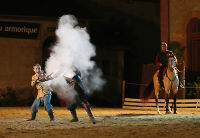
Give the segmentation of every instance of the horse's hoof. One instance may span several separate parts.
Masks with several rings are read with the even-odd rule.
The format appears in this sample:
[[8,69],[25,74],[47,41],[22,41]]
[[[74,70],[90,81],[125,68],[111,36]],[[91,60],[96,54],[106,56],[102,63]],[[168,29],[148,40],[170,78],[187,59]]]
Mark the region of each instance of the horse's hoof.
[[172,112],[170,111],[166,111],[165,115],[166,114],[172,114]]
[[160,115],[162,113],[160,111],[156,111],[158,112],[156,113]]
[[174,111],[174,114],[178,114],[177,110],[175,113]]

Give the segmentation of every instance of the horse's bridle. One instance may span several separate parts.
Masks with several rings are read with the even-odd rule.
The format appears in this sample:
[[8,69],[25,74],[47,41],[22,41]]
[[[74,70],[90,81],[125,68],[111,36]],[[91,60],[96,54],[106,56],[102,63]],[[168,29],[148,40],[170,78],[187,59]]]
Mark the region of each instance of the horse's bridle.
[[[166,72],[166,76],[172,83],[174,81],[177,76],[177,74],[175,75],[173,79],[169,78],[168,73],[167,75],[167,70]],[[171,72],[173,72],[175,69],[175,67],[168,67]]]
[[[167,70],[168,69],[172,72],[175,70],[178,71],[178,70],[174,65],[170,65],[168,64]],[[177,75],[177,73],[174,74],[176,74],[173,79],[170,79],[167,73],[167,71],[166,72],[166,77],[172,82],[176,79]],[[174,60],[174,62],[175,62],[175,61]]]

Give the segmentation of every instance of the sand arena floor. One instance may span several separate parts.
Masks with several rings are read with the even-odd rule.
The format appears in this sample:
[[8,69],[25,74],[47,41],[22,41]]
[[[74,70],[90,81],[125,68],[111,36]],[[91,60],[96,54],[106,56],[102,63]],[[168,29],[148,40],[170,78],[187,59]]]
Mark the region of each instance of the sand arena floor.
[[157,137],[168,138],[166,137],[175,138],[200,138],[200,109],[178,109],[179,113],[175,115],[171,114],[165,115],[163,110],[161,115],[157,115],[155,110],[149,110],[145,111],[139,110],[131,110],[116,108],[93,108],[92,110],[97,120],[97,124],[92,124],[83,108],[79,108],[77,112],[80,121],[72,124],[69,120],[71,119],[70,113],[63,107],[54,107],[55,117],[55,121],[50,122],[48,116],[43,107],[41,107],[38,113],[36,120],[30,122],[26,121],[30,116],[30,107],[0,107],[0,138],[80,138],[136,138],[153,138]]

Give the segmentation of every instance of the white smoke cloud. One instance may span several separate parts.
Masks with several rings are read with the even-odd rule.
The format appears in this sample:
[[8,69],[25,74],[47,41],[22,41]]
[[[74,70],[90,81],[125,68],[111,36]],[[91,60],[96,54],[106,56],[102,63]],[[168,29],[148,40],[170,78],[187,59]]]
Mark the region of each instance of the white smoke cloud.
[[57,92],[58,96],[64,97],[64,99],[68,100],[74,97],[74,92],[68,87],[66,82],[65,81],[63,76],[69,77],[69,78],[73,77],[74,73],[74,69],[77,68],[81,73],[81,75],[86,85],[87,91],[90,95],[93,91],[101,89],[105,82],[102,78],[102,74],[101,70],[97,67],[94,61],[90,61],[92,57],[96,56],[95,48],[94,46],[90,41],[90,37],[88,33],[87,32],[86,28],[82,28],[78,26],[78,22],[76,18],[72,15],[63,15],[63,16],[59,18],[58,25],[56,32],[57,40],[56,44],[52,47],[52,51],[49,58],[46,62],[46,66],[45,71],[46,69],[47,74],[49,74],[53,73],[53,77],[56,78],[52,80],[51,83],[52,88]]

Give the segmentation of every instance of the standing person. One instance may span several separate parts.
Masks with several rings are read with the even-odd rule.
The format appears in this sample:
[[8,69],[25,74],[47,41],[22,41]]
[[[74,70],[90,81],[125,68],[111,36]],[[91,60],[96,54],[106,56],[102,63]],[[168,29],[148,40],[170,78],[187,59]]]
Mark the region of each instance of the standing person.
[[164,74],[166,71],[168,63],[168,58],[169,56],[173,56],[175,59],[177,63],[177,60],[173,53],[173,52],[168,50],[168,46],[167,43],[163,42],[161,44],[161,50],[157,55],[155,60],[158,71],[159,69],[158,78],[159,82],[162,89],[164,88],[163,78]]
[[35,120],[40,104],[44,104],[45,109],[48,113],[51,122],[52,121],[54,120],[53,109],[53,107],[50,102],[51,101],[51,97],[52,91],[48,84],[47,85],[47,81],[53,79],[50,74],[48,77],[44,72],[45,71],[41,70],[41,65],[39,64],[37,64],[33,66],[33,70],[35,73],[32,77],[31,86],[34,87],[35,85],[38,91],[37,96],[33,103],[31,108],[32,110],[32,114],[31,118],[26,121],[28,121]]
[[77,104],[78,100],[82,106],[83,106],[87,113],[90,119],[93,124],[96,124],[96,121],[91,111],[91,107],[87,99],[86,90],[85,86],[84,86],[81,78],[81,74],[80,71],[76,70],[75,71],[74,70],[75,74],[72,78],[65,77],[65,79],[70,86],[74,88],[74,89],[77,93],[76,98],[77,101],[74,103],[67,103],[67,107],[69,111],[70,110],[72,117],[71,123],[72,122],[77,122],[78,120],[77,114],[76,112]]

